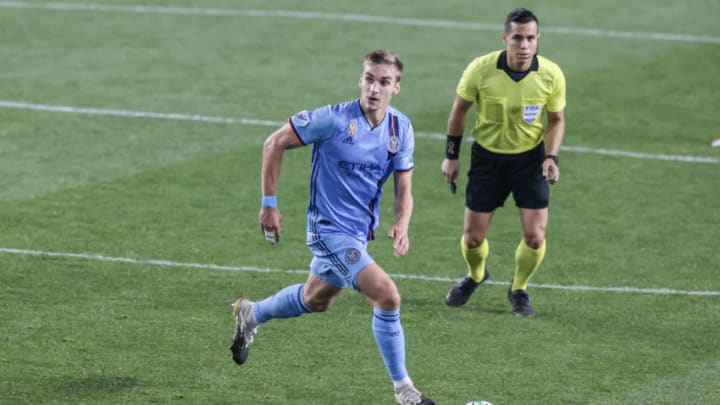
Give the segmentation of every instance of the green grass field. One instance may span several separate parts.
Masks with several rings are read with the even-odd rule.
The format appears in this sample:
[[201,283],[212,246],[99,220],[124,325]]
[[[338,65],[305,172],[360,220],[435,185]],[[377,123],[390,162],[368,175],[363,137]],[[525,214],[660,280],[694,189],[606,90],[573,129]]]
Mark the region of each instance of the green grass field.
[[[415,206],[409,255],[397,260],[384,236],[371,244],[372,255],[396,280],[402,295],[409,371],[417,386],[441,405],[461,405],[480,398],[496,404],[720,404],[720,150],[709,146],[720,134],[720,34],[718,1],[612,0],[593,2],[527,0],[524,4],[461,0],[404,2],[212,0],[146,1],[113,0],[84,3],[0,2],[0,403],[67,404],[392,404],[392,388],[371,334],[371,309],[361,296],[346,290],[328,313],[264,324],[244,366],[233,364],[228,349],[234,325],[229,306],[240,294],[257,300],[305,279],[310,255],[304,244],[309,160],[309,147],[286,153],[279,194],[284,230],[281,245],[268,246],[258,229],[260,159],[263,139],[295,111],[356,98],[362,55],[381,46],[401,53],[406,65],[401,92],[392,102],[412,119],[416,132]],[[521,229],[511,200],[495,216],[490,234],[493,277],[464,308],[448,308],[442,301],[447,290],[465,271],[458,244],[462,229],[463,193],[451,195],[439,171],[446,122],[458,77],[471,58],[502,47],[499,27],[508,11],[519,5],[535,11],[541,23],[540,53],[560,64],[568,80],[567,130],[561,160],[562,177],[552,191],[547,257],[529,288],[538,316],[533,319],[515,319],[505,298]],[[385,235],[392,217],[392,193],[387,190],[379,236]],[[463,149],[463,171],[469,166],[469,146]]]

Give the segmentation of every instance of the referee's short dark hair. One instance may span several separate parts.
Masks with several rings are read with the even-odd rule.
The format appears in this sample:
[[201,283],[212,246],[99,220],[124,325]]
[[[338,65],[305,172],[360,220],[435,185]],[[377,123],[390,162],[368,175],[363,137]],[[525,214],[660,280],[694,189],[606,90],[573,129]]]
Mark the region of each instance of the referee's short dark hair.
[[531,11],[524,8],[517,8],[509,13],[506,18],[505,23],[505,32],[509,33],[511,29],[510,27],[511,23],[525,24],[532,21],[536,21],[539,29],[539,22],[537,18]]

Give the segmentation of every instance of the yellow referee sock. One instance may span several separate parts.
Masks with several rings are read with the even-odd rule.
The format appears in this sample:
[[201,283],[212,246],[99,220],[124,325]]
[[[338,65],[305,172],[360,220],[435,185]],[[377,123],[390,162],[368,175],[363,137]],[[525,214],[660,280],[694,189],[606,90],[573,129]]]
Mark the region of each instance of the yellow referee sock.
[[461,239],[461,248],[463,256],[468,267],[468,276],[472,278],[475,282],[480,282],[483,278],[485,274],[486,260],[489,254],[489,244],[487,238],[485,238],[482,244],[474,248],[468,248],[465,242],[464,235]]
[[542,262],[546,251],[546,245],[545,240],[540,248],[536,250],[529,247],[523,238],[517,248],[515,256],[516,266],[513,282],[511,288],[512,291],[521,290],[526,290],[530,279]]

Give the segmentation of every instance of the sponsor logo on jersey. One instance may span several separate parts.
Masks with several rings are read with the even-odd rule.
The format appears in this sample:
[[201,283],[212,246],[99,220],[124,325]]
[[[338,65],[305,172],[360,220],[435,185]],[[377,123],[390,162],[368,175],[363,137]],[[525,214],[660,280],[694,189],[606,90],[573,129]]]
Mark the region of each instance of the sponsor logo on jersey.
[[381,175],[384,167],[378,164],[370,162],[366,163],[362,163],[345,161],[339,161],[338,166],[346,171],[347,174],[355,173],[357,175],[361,174],[365,176],[377,176]]

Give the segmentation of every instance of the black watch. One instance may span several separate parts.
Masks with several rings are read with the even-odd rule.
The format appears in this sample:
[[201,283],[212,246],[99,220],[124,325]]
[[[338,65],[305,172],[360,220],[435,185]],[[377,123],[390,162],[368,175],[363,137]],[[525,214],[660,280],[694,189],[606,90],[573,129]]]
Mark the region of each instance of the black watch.
[[547,154],[546,156],[545,154],[545,159],[552,159],[556,165],[559,165],[559,158],[557,155]]

